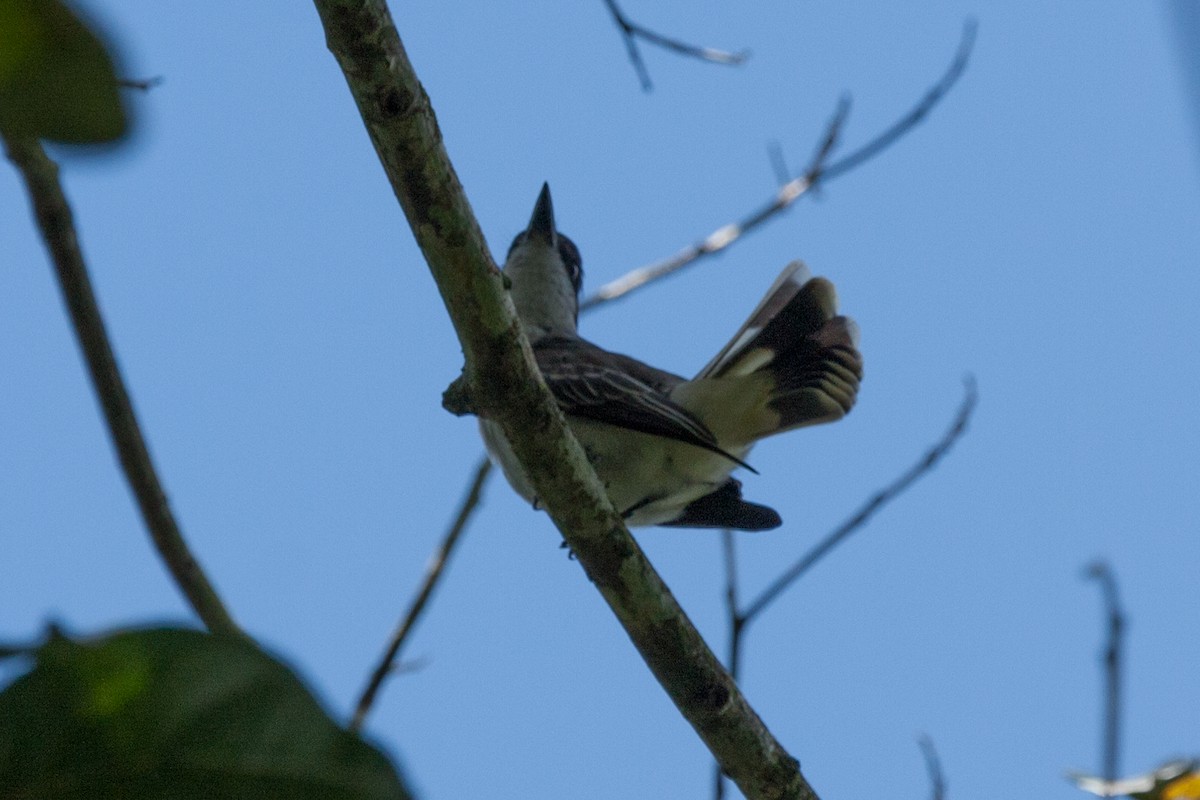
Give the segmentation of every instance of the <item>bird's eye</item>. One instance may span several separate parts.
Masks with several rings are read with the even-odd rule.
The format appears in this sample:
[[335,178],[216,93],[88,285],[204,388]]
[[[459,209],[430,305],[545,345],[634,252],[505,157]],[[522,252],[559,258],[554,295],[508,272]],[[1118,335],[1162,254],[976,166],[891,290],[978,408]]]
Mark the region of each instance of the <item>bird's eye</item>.
[[560,256],[576,291],[580,290],[582,283],[582,265],[580,253],[574,242],[564,235],[558,234],[558,245]]

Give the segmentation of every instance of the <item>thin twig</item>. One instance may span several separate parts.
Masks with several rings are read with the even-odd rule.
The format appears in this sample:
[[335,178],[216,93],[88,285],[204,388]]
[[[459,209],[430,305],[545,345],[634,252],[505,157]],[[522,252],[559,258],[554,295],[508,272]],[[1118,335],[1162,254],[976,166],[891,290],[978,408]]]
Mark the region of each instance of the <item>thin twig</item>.
[[[739,615],[738,579],[734,533],[730,530],[726,529],[721,532],[722,547],[724,556],[726,585],[725,596],[729,627],[728,652],[726,667],[735,681],[739,680],[740,643],[741,637],[742,621]],[[714,800],[724,800],[725,776],[719,764],[714,764]]]
[[923,120],[959,80],[967,65],[974,46],[978,26],[975,18],[968,18],[964,23],[958,49],[949,67],[942,77],[913,108],[910,112],[864,146],[829,166],[822,178],[827,180],[852,170],[889,147]]
[[[885,131],[852,153],[826,166],[824,161],[833,145],[818,148],[818,156],[804,174],[782,185],[764,206],[740,220],[717,229],[706,237],[665,259],[633,270],[603,286],[581,303],[581,310],[587,310],[601,303],[622,297],[648,284],[723,250],[739,238],[791,206],[795,201],[832,178],[842,175],[885,150],[921,122],[948,92],[961,76],[968,61],[975,37],[976,25],[972,19],[965,23],[960,43],[950,67],[912,110]],[[839,102],[839,112],[827,128],[823,143],[837,137],[845,113],[840,111],[846,100]]]
[[[791,567],[783,573],[744,610],[739,609],[738,593],[738,579],[733,538],[729,531],[722,532],[726,575],[725,601],[729,627],[727,667],[735,681],[739,678],[741,647],[748,625],[797,580],[838,544],[860,528],[884,506],[905,492],[914,482],[927,473],[945,456],[957,440],[964,434],[978,400],[975,380],[969,376],[964,382],[965,395],[947,432],[923,456],[920,460],[860,507],[858,511],[821,541]],[[722,800],[724,791],[724,779],[718,764],[714,780],[714,799]]]
[[373,673],[358,702],[349,726],[352,731],[360,730],[367,714],[372,706],[383,683],[393,671],[401,649],[429,601],[467,524],[480,502],[483,488],[492,466],[491,462],[485,455],[476,467],[473,479],[454,520],[431,558],[421,585],[392,636],[384,654]]
[[740,605],[738,595],[738,577],[734,533],[726,528],[722,533],[722,539],[726,576],[726,588],[725,592],[726,606],[730,627],[730,634],[727,668],[736,681],[740,674],[740,665],[739,636],[743,622],[739,610]]
[[792,176],[788,168],[782,147],[778,141],[772,140],[767,144],[768,154],[768,158],[777,182],[782,185],[792,181]]
[[932,739],[927,734],[921,734],[918,738],[918,744],[924,758],[931,785],[931,800],[945,800],[946,794],[946,783],[941,763]]
[[603,0],[615,23],[621,31],[629,57],[644,91],[651,91],[652,82],[637,45],[639,38],[664,49],[712,63],[727,65],[739,65],[748,58],[749,54],[746,50],[735,53],[702,46],[692,45],[652,31],[630,20],[617,5],[616,0]]
[[599,304],[620,298],[649,283],[663,278],[705,257],[721,251],[792,203],[814,186],[817,179],[824,171],[824,160],[829,154],[838,138],[845,116],[846,101],[843,97],[824,134],[813,161],[803,175],[782,185],[768,204],[739,221],[719,228],[703,239],[686,247],[673,256],[655,263],[635,269],[603,286],[580,304],[581,311],[586,311]]
[[157,87],[163,83],[164,78],[161,76],[156,76],[146,79],[133,79],[125,78],[117,80],[117,85],[122,88],[130,89],[144,92]]
[[852,103],[849,94],[843,94],[839,99],[830,122],[827,124],[824,138],[820,141],[812,159],[809,168],[802,177],[810,184],[816,184],[828,171],[826,165],[830,157],[839,144],[841,135],[849,115]]
[[968,377],[964,382],[964,396],[951,425],[941,439],[923,455],[921,459],[862,505],[860,509],[828,535],[781,575],[741,612],[743,626],[747,625],[815,564],[849,536],[864,526],[875,513],[902,494],[915,482],[933,469],[964,433],[977,404],[978,396],[974,378]]
[[241,632],[186,543],[158,477],[117,364],[91,284],[75,230],[71,209],[58,178],[58,168],[35,139],[5,138],[8,156],[21,174],[30,196],[34,215],[56,271],[59,285],[123,470],[152,539],[171,576],[203,623],[212,632]]
[[1105,674],[1104,726],[1102,737],[1102,758],[1103,776],[1106,781],[1116,781],[1119,770],[1122,664],[1123,637],[1125,625],[1125,619],[1120,603],[1115,575],[1107,562],[1099,560],[1092,563],[1085,572],[1085,577],[1099,581],[1107,614],[1107,639],[1103,659]]

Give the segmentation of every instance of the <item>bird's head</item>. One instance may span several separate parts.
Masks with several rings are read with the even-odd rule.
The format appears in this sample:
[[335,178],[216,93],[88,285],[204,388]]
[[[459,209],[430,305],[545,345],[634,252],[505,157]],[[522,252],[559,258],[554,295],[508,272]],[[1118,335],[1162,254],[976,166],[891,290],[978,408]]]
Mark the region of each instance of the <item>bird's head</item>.
[[544,184],[536,203],[528,226],[514,238],[507,255],[504,270],[511,282],[511,296],[527,336],[533,341],[547,335],[575,335],[578,312],[578,296],[582,280],[582,266],[579,251],[571,239],[557,231],[549,187]]

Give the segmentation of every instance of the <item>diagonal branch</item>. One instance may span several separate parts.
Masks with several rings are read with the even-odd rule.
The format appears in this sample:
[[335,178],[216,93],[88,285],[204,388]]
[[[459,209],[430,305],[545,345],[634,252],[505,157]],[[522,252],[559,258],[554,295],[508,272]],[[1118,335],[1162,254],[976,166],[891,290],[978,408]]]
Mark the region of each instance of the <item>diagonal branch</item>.
[[[685,249],[678,255],[654,265],[637,269],[604,286],[581,304],[580,312],[587,312],[607,301],[616,299],[687,266],[704,256],[719,252],[758,225],[774,217],[801,196],[816,187],[820,180],[846,171],[880,152],[917,124],[949,90],[965,68],[974,36],[974,24],[968,22],[956,57],[944,76],[906,116],[858,151],[828,167],[823,166],[838,144],[849,110],[849,98],[841,99],[808,168],[800,178],[790,178],[778,143],[772,143],[768,154],[781,186],[775,199],[763,209],[732,225],[724,227],[697,244]],[[623,30],[628,21],[612,0],[605,0]],[[635,66],[642,67],[633,37],[627,30],[627,41]],[[735,645],[740,639],[740,625],[732,627]],[[738,663],[734,660],[728,665],[736,677]],[[719,793],[724,785],[718,776]]]
[[470,518],[480,503],[483,488],[491,471],[492,463],[485,455],[477,465],[473,479],[453,522],[432,557],[421,585],[389,642],[384,654],[368,682],[357,704],[349,728],[354,731],[360,730],[386,678],[392,673],[400,651],[428,603]]
[[[849,111],[849,98],[841,98],[808,168],[800,178],[791,178],[784,163],[783,154],[776,142],[768,151],[781,186],[779,195],[766,213],[761,210],[740,223],[742,234],[773,217],[809,190],[815,188],[818,180],[829,175],[831,167],[822,167],[836,148]],[[686,266],[706,254],[715,253],[718,249],[700,252],[721,239],[714,233],[702,243],[682,251],[686,258],[676,257],[647,268],[632,271],[625,276],[604,286],[599,292],[581,303],[581,311],[586,312],[609,300],[615,299]],[[866,160],[864,153],[869,151],[872,155],[884,149],[880,142],[887,136],[888,144],[917,123],[948,90],[957,79],[965,65],[971,39],[965,35],[959,54],[950,70],[913,110],[881,136],[848,158],[838,162],[838,172],[845,172],[851,163],[856,164]],[[362,697],[354,719],[360,722],[375,697]],[[386,657],[376,669],[373,680],[390,670],[391,659]],[[619,24],[628,21],[613,3],[608,4]],[[440,577],[438,572],[421,589],[431,593]],[[640,63],[633,40],[628,39],[636,65]],[[719,250],[733,243],[737,236],[724,241]],[[735,676],[737,668],[735,660],[729,665]],[[466,506],[460,506],[458,514],[463,514]],[[463,502],[469,505],[471,494]]]
[[[748,625],[775,600],[836,546],[865,525],[874,514],[902,494],[920,478],[932,470],[964,433],[977,403],[977,391],[973,377],[965,380],[965,395],[948,430],[924,455],[921,459],[868,501],[854,514],[796,562],[744,609],[740,608],[734,539],[730,531],[722,531],[723,550],[726,574],[725,604],[729,628],[727,666],[735,680],[739,678],[742,645]],[[713,797],[718,800],[724,797],[724,782],[719,765],[715,773]],[[930,770],[929,752],[922,744]],[[935,781],[935,797],[939,786]]]
[[752,621],[797,580],[839,544],[866,524],[882,508],[901,495],[914,483],[934,468],[965,432],[978,400],[976,385],[972,377],[965,379],[964,396],[952,423],[943,436],[912,466],[871,498],[855,513],[783,573],[740,613],[743,627]]
[[787,209],[800,198],[831,179],[846,173],[879,154],[901,138],[923,120],[958,81],[966,67],[974,43],[976,26],[972,19],[965,23],[959,47],[949,67],[938,81],[906,115],[866,144],[839,160],[826,164],[844,121],[846,100],[840,101],[838,111],[826,131],[816,157],[804,173],[780,186],[770,200],[757,210],[735,222],[725,225],[666,259],[635,269],[606,284],[581,303],[581,310],[587,310],[603,302],[620,298],[650,283],[691,265],[701,259],[720,252],[744,235]]
[[602,303],[620,298],[652,282],[668,276],[706,257],[722,251],[741,237],[775,216],[813,188],[824,170],[824,162],[836,143],[848,109],[848,101],[841,99],[833,118],[828,126],[811,164],[802,176],[784,183],[768,203],[739,221],[718,228],[703,239],[688,246],[672,256],[649,265],[637,268],[606,284],[581,302],[580,311],[585,312]]
[[958,48],[948,69],[938,81],[907,114],[869,142],[849,155],[830,165],[822,177],[828,180],[854,169],[889,147],[922,121],[958,81],[965,70],[974,46],[978,26],[974,18],[968,18],[964,24]]
[[338,60],[377,153],[441,293],[465,354],[464,374],[474,408],[500,424],[535,491],[564,538],[673,702],[748,798],[815,798],[796,762],[772,736],[695,629],[631,536],[610,502],[538,372],[529,347],[445,149],[429,99],[414,71],[383,0],[315,0],[330,50]]
[[108,338],[80,248],[70,207],[58,178],[58,168],[35,139],[5,138],[7,153],[24,180],[31,200],[34,215],[56,270],[57,279],[124,473],[152,540],[170,574],[203,624],[213,633],[240,631],[183,538],[156,472]]
[[614,21],[622,33],[629,57],[644,91],[651,91],[652,82],[637,45],[639,38],[664,49],[712,63],[727,65],[741,65],[749,56],[748,50],[735,53],[702,46],[692,45],[650,30],[630,20],[618,6],[615,0],[603,0]]
[[[841,99],[808,169],[800,178],[791,178],[777,142],[769,147],[769,156],[781,186],[774,200],[765,207],[734,224],[727,225],[673,257],[632,271],[606,285],[582,302],[580,310],[585,313],[610,300],[615,300],[725,248],[758,225],[775,217],[803,195],[816,188],[820,181],[845,172],[882,151],[921,121],[953,86],[964,70],[974,41],[975,25],[969,20],[965,25],[958,51],[950,67],[937,83],[908,114],[862,148],[828,167],[821,168],[836,147],[849,110],[849,99]],[[636,67],[644,71],[634,41],[627,31],[627,44]],[[605,0],[622,30],[628,21],[613,2]],[[730,665],[736,676],[736,661]]]

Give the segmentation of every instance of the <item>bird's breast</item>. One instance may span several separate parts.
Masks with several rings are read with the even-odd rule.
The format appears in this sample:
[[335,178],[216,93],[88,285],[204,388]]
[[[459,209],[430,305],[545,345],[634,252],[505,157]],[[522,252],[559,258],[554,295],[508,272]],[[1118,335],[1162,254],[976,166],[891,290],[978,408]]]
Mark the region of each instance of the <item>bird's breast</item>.
[[[729,459],[701,448],[663,437],[646,434],[582,418],[568,417],[568,422],[616,508],[630,526],[654,525],[672,521],[693,501],[709,493],[722,484],[735,466]],[[512,487],[529,502],[534,502],[535,494],[499,425],[482,419],[481,430],[490,455],[501,468]],[[731,454],[743,458],[749,446]]]

